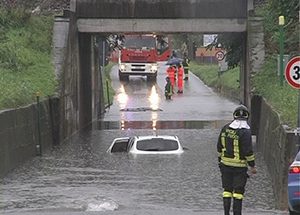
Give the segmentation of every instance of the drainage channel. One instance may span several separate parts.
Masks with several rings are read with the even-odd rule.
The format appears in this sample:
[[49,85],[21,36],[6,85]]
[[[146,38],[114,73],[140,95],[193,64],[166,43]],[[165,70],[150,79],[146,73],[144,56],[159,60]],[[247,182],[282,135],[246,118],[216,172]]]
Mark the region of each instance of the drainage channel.
[[217,120],[213,121],[98,121],[97,124],[97,129],[102,130],[106,130],[117,129],[121,130],[134,129],[155,129],[153,130],[160,129],[219,129],[227,123],[230,122],[227,120]]

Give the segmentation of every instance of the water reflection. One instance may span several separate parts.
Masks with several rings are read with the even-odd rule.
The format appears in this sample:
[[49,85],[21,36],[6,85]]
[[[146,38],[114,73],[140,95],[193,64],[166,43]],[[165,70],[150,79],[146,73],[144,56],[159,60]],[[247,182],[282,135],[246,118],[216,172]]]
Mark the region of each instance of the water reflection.
[[119,94],[117,96],[117,100],[119,104],[120,108],[121,109],[126,107],[127,105],[128,100],[128,96],[126,92],[125,91],[124,85],[122,84],[119,90]]
[[[150,106],[152,110],[156,110],[160,109],[159,108],[159,104],[160,98],[157,92],[155,84],[154,86],[152,86],[150,95],[148,99],[150,102]],[[157,112],[153,112],[153,111],[151,113],[152,129],[155,130],[156,130],[156,126],[158,117]]]
[[155,130],[156,130],[157,118],[157,112],[152,112],[151,115],[152,125],[152,129]]
[[156,89],[156,86],[152,86],[149,98],[148,99],[150,102],[150,106],[153,110],[157,110],[159,106],[159,103],[160,99]]
[[125,121],[123,120],[121,120],[121,130],[125,130]]
[[161,129],[220,129],[225,124],[229,122],[228,120],[205,121],[159,121],[158,119],[157,112],[153,112],[152,111],[151,116],[152,121],[128,121],[122,120],[121,122],[119,121],[100,121],[96,122],[99,130],[103,130],[118,129],[122,130],[135,129],[150,129],[154,130]]

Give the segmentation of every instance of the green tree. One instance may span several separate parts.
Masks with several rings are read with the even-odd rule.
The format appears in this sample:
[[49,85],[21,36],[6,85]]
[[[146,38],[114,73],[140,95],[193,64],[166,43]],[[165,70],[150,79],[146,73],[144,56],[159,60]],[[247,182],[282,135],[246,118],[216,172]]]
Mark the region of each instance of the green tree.
[[226,52],[225,59],[228,64],[229,69],[233,68],[238,66],[240,62],[242,54],[242,47],[244,38],[244,34],[240,33],[222,33],[224,34],[220,34],[215,38],[214,42],[207,46],[207,49],[211,49],[215,47],[220,47],[227,51]]
[[278,17],[282,15],[285,17],[285,23],[284,27],[285,33],[285,52],[294,55],[299,53],[299,34],[300,36],[299,27],[299,6],[300,2],[297,0],[268,0],[263,7],[259,8],[256,12],[257,15],[264,17],[265,41],[266,49],[267,53],[278,53],[279,47],[278,41],[279,39],[279,34]]
[[[264,28],[265,40],[266,52],[269,54],[278,53],[279,47],[279,34],[278,17],[282,15],[285,17],[285,53],[291,54],[291,56],[299,54],[299,8],[300,1],[294,0],[268,0],[263,6],[257,9],[256,15],[264,17]],[[231,33],[227,34],[220,34],[211,45],[206,48],[211,48],[216,47],[220,45],[227,51],[226,58],[229,68],[235,67],[239,64],[240,60],[240,56],[242,56],[242,43],[244,35],[239,33]]]

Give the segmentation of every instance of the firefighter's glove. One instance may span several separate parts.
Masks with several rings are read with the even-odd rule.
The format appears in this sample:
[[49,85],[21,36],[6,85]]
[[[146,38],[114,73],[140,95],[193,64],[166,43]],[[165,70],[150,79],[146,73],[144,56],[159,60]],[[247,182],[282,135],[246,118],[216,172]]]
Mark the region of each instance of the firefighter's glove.
[[250,171],[252,175],[256,174],[257,172],[257,171],[256,167],[250,167]]

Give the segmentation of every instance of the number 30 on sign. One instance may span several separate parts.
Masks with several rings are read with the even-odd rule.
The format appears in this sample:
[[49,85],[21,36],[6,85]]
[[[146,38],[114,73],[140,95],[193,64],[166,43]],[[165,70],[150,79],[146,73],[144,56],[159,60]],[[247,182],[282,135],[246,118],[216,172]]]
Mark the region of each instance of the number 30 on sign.
[[285,77],[287,81],[293,88],[300,89],[300,56],[297,56],[293,58],[287,63],[285,70]]

